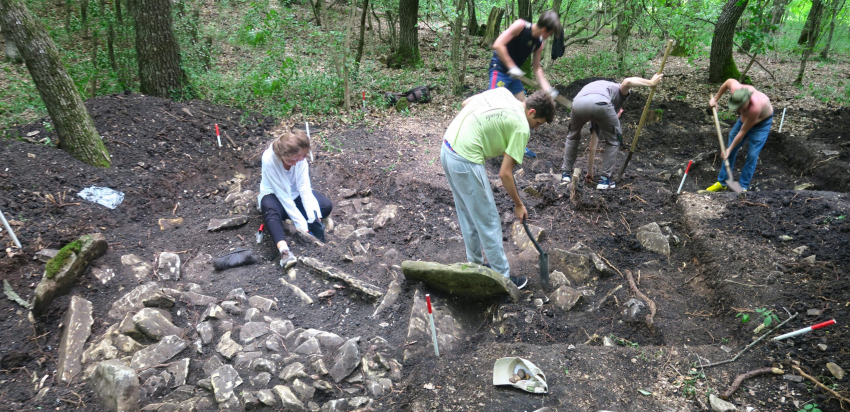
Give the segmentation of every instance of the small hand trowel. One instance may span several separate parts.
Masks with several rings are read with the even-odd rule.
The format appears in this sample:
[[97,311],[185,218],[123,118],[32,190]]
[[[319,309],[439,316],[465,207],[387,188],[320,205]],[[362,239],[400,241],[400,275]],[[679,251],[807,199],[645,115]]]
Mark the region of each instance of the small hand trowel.
[[318,215],[315,211],[315,219],[313,223],[309,224],[310,233],[320,241],[325,243],[325,225],[321,221]]
[[525,231],[535,247],[539,254],[539,267],[540,277],[543,283],[544,289],[549,289],[550,287],[549,276],[548,253],[542,250],[542,249],[538,243],[534,238],[524,218],[522,222]]

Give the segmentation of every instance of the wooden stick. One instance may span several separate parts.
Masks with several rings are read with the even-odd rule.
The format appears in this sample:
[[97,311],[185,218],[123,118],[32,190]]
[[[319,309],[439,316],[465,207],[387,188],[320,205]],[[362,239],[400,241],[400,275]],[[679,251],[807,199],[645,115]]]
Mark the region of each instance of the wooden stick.
[[750,344],[742,350],[731,359],[726,360],[705,365],[701,365],[702,368],[706,368],[715,366],[736,361],[741,355],[776,330],[783,326],[791,320],[797,317],[799,313],[796,313],[787,319],[768,332],[764,334]]
[[578,189],[578,179],[580,175],[581,169],[579,168],[574,168],[572,176],[571,184],[570,189],[570,200],[575,206],[580,202],[581,198],[580,193],[577,189]]
[[654,317],[657,311],[656,304],[638,289],[635,282],[632,274],[630,270],[625,270],[625,273],[631,288],[635,293],[639,297],[649,303],[650,310],[650,314],[646,315],[646,325],[651,329],[654,325]]
[[728,400],[731,395],[738,389],[743,381],[750,378],[760,375],[764,374],[771,373],[779,375],[784,373],[783,369],[777,368],[769,368],[764,368],[758,369],[738,375],[734,380],[729,389],[720,396],[723,399]]
[[807,374],[803,371],[797,366],[792,365],[792,369],[793,369],[802,376],[810,380],[814,383],[819,387],[831,393],[835,397],[840,401],[843,410],[844,401],[850,404],[850,399],[847,398],[839,394],[833,390],[826,386],[820,382],[815,378]]

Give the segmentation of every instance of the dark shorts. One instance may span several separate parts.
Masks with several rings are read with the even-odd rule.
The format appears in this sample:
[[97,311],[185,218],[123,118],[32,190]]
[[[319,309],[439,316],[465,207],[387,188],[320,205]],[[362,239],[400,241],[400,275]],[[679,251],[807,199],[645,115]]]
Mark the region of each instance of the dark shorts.
[[506,87],[511,93],[515,95],[525,90],[523,84],[519,79],[515,79],[491,65],[488,78],[489,79],[488,90],[494,89],[498,87]]

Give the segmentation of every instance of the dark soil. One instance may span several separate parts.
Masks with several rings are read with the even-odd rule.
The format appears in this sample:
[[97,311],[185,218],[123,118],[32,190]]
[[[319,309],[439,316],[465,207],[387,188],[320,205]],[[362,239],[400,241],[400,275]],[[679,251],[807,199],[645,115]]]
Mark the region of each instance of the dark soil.
[[[639,288],[659,305],[654,328],[623,321],[620,305],[634,295],[620,274],[595,279],[587,289],[594,292],[568,314],[547,305],[537,309],[530,300],[543,295],[535,260],[522,259],[510,238],[512,203],[500,185],[493,186],[513,271],[532,280],[520,302],[473,302],[433,293],[457,313],[467,332],[458,349],[439,358],[418,357],[408,361],[392,395],[380,401],[381,410],[494,410],[532,410],[546,405],[572,410],[659,410],[664,402],[699,411],[707,386],[723,392],[736,374],[769,365],[789,367],[792,360],[846,394],[847,378],[838,383],[824,368],[827,361],[850,368],[850,281],[844,273],[850,264],[847,170],[849,110],[808,114],[824,121],[809,137],[795,139],[772,131],[748,194],[739,198],[732,194],[693,195],[715,181],[718,166],[716,136],[707,112],[676,101],[663,101],[650,106],[664,111],[661,123],[645,125],[629,168],[616,190],[603,192],[580,186],[581,202],[570,202],[568,185],[534,182],[538,173],[559,173],[567,124],[564,118],[533,133],[529,147],[540,155],[518,167],[516,180],[533,223],[549,231],[543,247],[568,249],[581,241],[621,271],[629,270],[639,278]],[[208,220],[229,214],[222,196],[237,173],[245,176],[244,188],[257,189],[260,178],[260,155],[271,138],[272,120],[197,101],[178,103],[132,94],[96,98],[86,103],[114,160],[111,169],[98,169],[82,164],[56,148],[15,139],[38,129],[37,139],[56,136],[37,123],[6,133],[13,139],[0,140],[0,206],[25,247],[0,258],[0,275],[27,300],[44,269],[32,256],[41,248],[58,248],[84,234],[101,231],[111,247],[95,264],[116,269],[117,277],[104,286],[89,273],[72,292],[95,304],[93,338],[112,324],[106,315],[111,303],[137,285],[136,279],[121,272],[120,256],[132,253],[150,262],[162,251],[179,252],[184,263],[202,252],[217,256],[239,247],[249,247],[261,258],[261,263],[174,283],[200,283],[205,294],[222,298],[233,288],[277,298],[283,314],[296,325],[331,331],[345,337],[385,337],[400,357],[406,346],[407,321],[417,284],[403,283],[402,297],[378,320],[370,319],[374,305],[346,289],[307,308],[276,279],[282,275],[270,242],[257,246],[252,240],[262,217],[252,209],[249,224],[231,231],[206,232]],[[368,125],[311,125],[313,136],[322,136],[311,167],[313,186],[335,202],[334,222],[355,224],[359,213],[336,194],[340,188],[354,189],[371,200],[373,211],[388,203],[402,205],[398,218],[371,238],[367,263],[343,261],[351,243],[330,235],[326,248],[295,244],[295,254],[313,257],[384,289],[401,260],[426,260],[449,263],[465,260],[449,190],[437,158],[445,123],[410,120],[414,134]],[[36,403],[33,375],[53,374],[62,317],[71,295],[57,299],[34,327],[27,319],[26,311],[9,300],[0,299],[0,400],[12,409],[101,410],[86,384],[56,385]],[[735,363],[706,370],[707,377],[699,378],[698,364],[729,358],[720,345],[740,350],[750,343],[757,318],[744,325],[734,315],[767,307],[785,320],[788,311],[801,313],[783,332],[835,317],[838,326],[782,343],[762,342]],[[766,376],[744,384],[732,401],[766,410],[796,410],[790,400],[815,401],[824,411],[840,409],[838,402],[806,381],[801,384]],[[550,395],[545,397],[490,385],[492,362],[500,356],[521,356],[534,360],[549,375]],[[681,241],[668,258],[642,248],[635,235],[636,227],[662,221]],[[697,159],[682,190],[697,200],[705,196],[722,205],[717,217],[695,224],[677,190],[687,160]],[[81,199],[75,193],[93,184],[125,192],[125,201],[113,211]],[[646,98],[635,92],[623,113],[625,146],[629,146]],[[296,284],[312,297],[334,285],[299,267]],[[182,216],[182,226],[161,232],[157,220]],[[790,250],[803,245],[818,261],[807,265]],[[588,310],[616,285],[624,285],[600,310]],[[613,335],[626,345],[603,349],[602,337]],[[493,310],[518,314],[501,323],[493,322]],[[650,398],[636,393],[636,388],[663,387]],[[700,387],[693,394],[683,379],[696,376]],[[214,123],[221,125],[223,148],[216,147]],[[497,184],[498,161],[486,166]],[[840,152],[824,163],[823,148]],[[792,190],[799,183],[812,183],[811,191]],[[766,260],[763,250],[788,258]],[[812,308],[824,310],[819,317],[804,316]],[[574,94],[581,86],[571,85],[561,92]],[[4,232],[0,238],[7,248],[12,242]],[[177,305],[193,313],[204,309]],[[795,239],[782,243],[781,234]]]

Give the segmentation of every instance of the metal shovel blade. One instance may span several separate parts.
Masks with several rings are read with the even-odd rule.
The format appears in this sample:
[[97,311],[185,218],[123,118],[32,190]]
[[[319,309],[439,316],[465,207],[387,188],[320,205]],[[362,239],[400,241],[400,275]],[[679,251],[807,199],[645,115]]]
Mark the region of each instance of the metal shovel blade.
[[534,238],[531,233],[525,220],[523,220],[522,223],[526,233],[529,238],[532,242],[539,254],[539,269],[540,277],[543,283],[545,289],[550,289],[549,272],[549,260],[548,253],[544,252],[538,243]]
[[732,180],[731,175],[730,173],[730,178],[726,180],[727,187],[734,191],[736,193],[742,193],[743,189],[739,182]]

